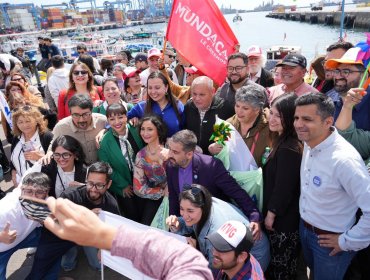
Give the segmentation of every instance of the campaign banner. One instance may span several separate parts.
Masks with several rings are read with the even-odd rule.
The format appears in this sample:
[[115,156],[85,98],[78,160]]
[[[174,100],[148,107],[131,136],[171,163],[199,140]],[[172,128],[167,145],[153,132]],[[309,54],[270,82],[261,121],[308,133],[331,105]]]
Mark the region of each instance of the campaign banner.
[[[101,260],[102,264],[107,266],[119,273],[131,279],[140,280],[152,280],[152,278],[144,274],[135,268],[130,260],[120,257],[116,256],[112,256],[109,251],[105,250],[101,250]],[[163,231],[155,228],[144,225],[138,223],[118,215],[113,214],[109,212],[104,211],[100,211],[99,216],[101,220],[110,225],[118,228],[123,225],[143,232],[149,229],[154,229],[159,231],[165,235],[170,236],[179,240],[185,243],[187,242],[185,237],[180,235],[175,234],[167,231]],[[104,270],[102,266],[102,275],[101,279],[104,279]]]
[[222,85],[225,80],[227,72],[226,69],[228,56],[235,52],[235,47],[238,43],[238,41],[220,10],[213,0],[204,0],[200,1],[188,0],[174,0],[172,10],[167,29],[166,38],[178,52],[179,52],[193,65],[206,75],[215,81],[218,85]]

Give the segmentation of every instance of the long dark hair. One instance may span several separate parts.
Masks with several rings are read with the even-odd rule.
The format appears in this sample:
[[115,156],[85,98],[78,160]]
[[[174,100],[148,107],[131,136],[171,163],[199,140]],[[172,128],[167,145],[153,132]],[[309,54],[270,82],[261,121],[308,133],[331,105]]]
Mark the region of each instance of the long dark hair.
[[163,145],[166,143],[167,137],[167,127],[165,123],[163,122],[162,118],[156,115],[150,114],[152,115],[144,115],[144,117],[140,119],[140,121],[138,127],[138,131],[140,135],[141,128],[143,124],[145,121],[149,121],[156,127],[159,140],[159,143]]
[[[176,97],[173,96],[170,89],[169,83],[167,79],[161,72],[157,71],[151,73],[148,77],[147,82],[147,87],[148,89],[148,84],[150,79],[154,79],[157,78],[161,79],[165,86],[167,86],[166,98],[173,108],[177,117],[179,123],[181,123],[181,118],[177,105],[177,101]],[[153,104],[154,102],[149,95],[148,93],[147,95],[147,99],[145,109],[145,114],[153,114]]]
[[279,113],[283,130],[282,134],[277,137],[273,143],[273,147],[271,157],[274,155],[279,145],[285,141],[289,138],[297,139],[297,147],[291,147],[295,149],[301,150],[301,145],[298,139],[294,126],[295,102],[298,97],[294,94],[284,94],[274,99],[270,107],[275,107]]
[[61,135],[56,138],[53,142],[52,147],[52,151],[55,152],[56,148],[60,146],[61,147],[75,155],[75,163],[85,163],[85,155],[81,146],[80,142],[73,137],[68,135]]
[[182,200],[189,200],[194,207],[201,208],[202,214],[200,221],[196,224],[196,236],[198,237],[203,227],[210,216],[212,205],[212,197],[209,191],[204,187],[198,184],[193,184],[190,186],[184,186],[183,190],[179,196],[179,203]]

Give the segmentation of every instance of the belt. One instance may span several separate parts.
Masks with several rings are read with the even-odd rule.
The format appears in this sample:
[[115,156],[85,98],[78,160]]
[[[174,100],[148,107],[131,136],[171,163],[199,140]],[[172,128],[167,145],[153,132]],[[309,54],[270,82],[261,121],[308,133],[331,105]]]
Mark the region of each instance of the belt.
[[339,234],[334,232],[333,232],[320,229],[310,224],[302,219],[303,223],[304,226],[308,229],[314,233],[318,235],[325,234]]

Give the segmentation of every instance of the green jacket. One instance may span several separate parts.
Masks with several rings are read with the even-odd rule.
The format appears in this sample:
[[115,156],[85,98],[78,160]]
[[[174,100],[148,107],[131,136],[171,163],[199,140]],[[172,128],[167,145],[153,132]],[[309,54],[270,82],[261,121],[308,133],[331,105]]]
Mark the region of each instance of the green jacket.
[[349,143],[353,145],[360,154],[361,156],[369,166],[370,162],[370,131],[365,131],[361,129],[357,129],[355,124],[353,120],[350,126],[350,127],[345,130],[338,130],[338,131]]
[[[112,132],[112,128],[110,128],[103,138],[100,144],[100,148],[98,151],[98,156],[99,160],[109,163],[113,170],[111,177],[112,183],[110,190],[112,192],[122,196],[123,189],[124,189],[128,186],[133,184],[133,179],[127,162],[122,153],[120,146]],[[129,132],[133,137],[139,149],[142,149],[144,145],[136,129],[127,123],[127,125]]]
[[[106,115],[106,109],[104,107],[104,103],[102,103],[102,104],[98,106],[93,108],[92,111],[94,113],[99,113],[104,115],[105,117]],[[133,108],[134,106],[134,105],[130,103],[126,103],[127,105],[127,112]]]

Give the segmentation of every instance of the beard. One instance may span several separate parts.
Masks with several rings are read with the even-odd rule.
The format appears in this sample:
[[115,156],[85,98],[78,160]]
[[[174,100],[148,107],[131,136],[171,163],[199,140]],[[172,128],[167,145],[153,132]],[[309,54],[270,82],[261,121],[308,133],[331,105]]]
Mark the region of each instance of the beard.
[[238,84],[245,80],[248,76],[248,74],[244,76],[242,76],[239,74],[232,74],[234,75],[230,75],[229,74],[228,79],[231,84]]
[[342,79],[335,79],[334,84],[334,88],[340,95],[340,96],[344,97],[351,88],[353,88],[357,87],[360,81],[357,79],[353,81],[349,82],[345,79],[341,78]]

